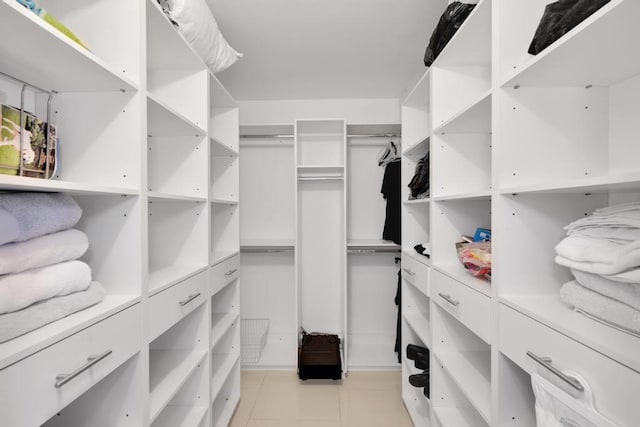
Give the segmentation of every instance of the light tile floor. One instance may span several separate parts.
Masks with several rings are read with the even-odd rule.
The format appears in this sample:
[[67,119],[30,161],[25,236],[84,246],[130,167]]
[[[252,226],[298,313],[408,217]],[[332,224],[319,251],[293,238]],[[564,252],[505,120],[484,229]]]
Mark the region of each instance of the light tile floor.
[[299,381],[295,372],[273,371],[242,371],[241,384],[241,400],[229,427],[413,427],[401,397],[401,372],[350,372],[344,381],[319,380]]

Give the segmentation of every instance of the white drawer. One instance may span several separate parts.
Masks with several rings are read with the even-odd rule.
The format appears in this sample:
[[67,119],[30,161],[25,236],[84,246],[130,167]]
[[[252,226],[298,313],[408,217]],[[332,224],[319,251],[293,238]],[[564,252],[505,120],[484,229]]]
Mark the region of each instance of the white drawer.
[[430,268],[424,264],[403,253],[402,260],[401,276],[427,296],[430,296],[429,272]]
[[203,271],[159,293],[154,295],[150,298],[149,319],[149,327],[150,341],[152,341],[192,311],[201,304],[206,301],[207,295],[207,271]]
[[604,415],[621,426],[636,427],[640,418],[640,409],[638,393],[640,392],[640,375],[630,369],[507,306],[500,304],[500,337],[499,341],[500,351],[531,375],[537,372],[564,388],[566,384],[526,353],[530,352],[536,356],[551,359],[551,365],[561,371],[569,370],[575,372],[584,378],[592,389],[596,409]]
[[[142,336],[142,321],[140,303],[99,322],[23,360],[0,371],[0,425],[15,427],[28,427],[39,426],[98,382],[135,354],[141,350]],[[78,374],[68,378],[66,384],[61,384],[58,375],[67,375]],[[93,362],[92,366],[88,367],[90,356],[102,356]]]
[[490,298],[483,294],[474,290],[452,278],[438,271],[434,270],[432,274],[433,286],[433,295],[432,300],[460,321],[467,327],[487,343],[491,343],[490,327],[491,323]]
[[227,285],[229,283],[238,278],[240,270],[240,256],[237,255],[213,267],[211,271],[210,284],[210,295],[214,295]]

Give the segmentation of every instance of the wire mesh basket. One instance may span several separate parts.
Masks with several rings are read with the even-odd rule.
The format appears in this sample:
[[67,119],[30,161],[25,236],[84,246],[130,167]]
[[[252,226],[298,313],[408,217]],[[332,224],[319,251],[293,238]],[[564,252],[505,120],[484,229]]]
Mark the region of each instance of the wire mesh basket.
[[256,364],[260,359],[261,354],[266,342],[267,335],[269,324],[269,319],[241,319],[241,357],[240,355],[241,364],[245,365],[250,364]]

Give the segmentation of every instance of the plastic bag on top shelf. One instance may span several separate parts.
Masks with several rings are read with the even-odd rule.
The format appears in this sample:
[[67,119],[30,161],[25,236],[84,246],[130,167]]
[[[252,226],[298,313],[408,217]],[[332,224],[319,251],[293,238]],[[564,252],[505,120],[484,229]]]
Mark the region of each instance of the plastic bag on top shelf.
[[611,0],[560,0],[546,6],[542,17],[528,51],[531,55],[536,55],[545,49],[598,10]]
[[455,1],[447,6],[446,10],[442,15],[431,37],[425,52],[424,59],[425,66],[431,66],[437,57],[442,51],[469,15],[476,5],[474,4],[463,3],[459,1]]

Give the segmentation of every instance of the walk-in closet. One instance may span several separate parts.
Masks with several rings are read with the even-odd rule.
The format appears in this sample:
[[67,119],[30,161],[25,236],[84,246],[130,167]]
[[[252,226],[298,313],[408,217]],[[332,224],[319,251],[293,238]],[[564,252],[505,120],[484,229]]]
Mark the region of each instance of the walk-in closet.
[[640,27],[640,3],[636,0],[409,0],[405,1],[217,0],[0,0],[0,427],[638,427],[640,418]]

